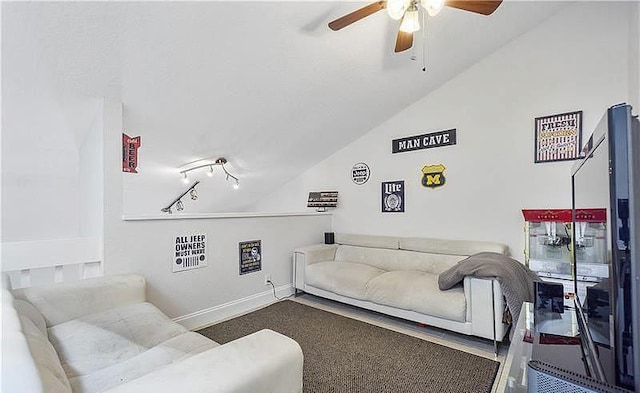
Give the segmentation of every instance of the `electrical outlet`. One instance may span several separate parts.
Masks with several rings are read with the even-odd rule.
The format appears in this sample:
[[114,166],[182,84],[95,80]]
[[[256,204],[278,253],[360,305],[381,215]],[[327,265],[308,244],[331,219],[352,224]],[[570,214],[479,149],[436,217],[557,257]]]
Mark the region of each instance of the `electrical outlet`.
[[270,285],[269,282],[270,280],[271,282],[271,275],[269,274],[265,274],[264,277],[264,285]]

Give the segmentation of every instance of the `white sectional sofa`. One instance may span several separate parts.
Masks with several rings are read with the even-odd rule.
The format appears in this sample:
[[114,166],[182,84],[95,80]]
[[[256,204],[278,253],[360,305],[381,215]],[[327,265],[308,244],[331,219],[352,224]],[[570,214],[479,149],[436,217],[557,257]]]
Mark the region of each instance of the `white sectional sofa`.
[[36,288],[9,290],[7,280],[3,276],[2,305],[2,393],[53,393],[108,392],[115,393],[174,392],[302,393],[302,373],[303,359],[300,347],[294,340],[270,330],[264,330],[223,345],[219,344],[172,321],[158,309],[145,300],[145,279],[137,274],[105,277]]
[[462,285],[441,292],[438,286],[438,275],[468,256],[482,252],[494,252],[507,255],[508,249],[505,245],[485,242],[341,234],[335,234],[335,244],[322,244],[301,248],[294,251],[294,283],[296,290],[361,307],[397,317],[461,333],[501,341],[505,335],[508,326],[502,322],[505,304],[501,289],[496,279],[465,277]]

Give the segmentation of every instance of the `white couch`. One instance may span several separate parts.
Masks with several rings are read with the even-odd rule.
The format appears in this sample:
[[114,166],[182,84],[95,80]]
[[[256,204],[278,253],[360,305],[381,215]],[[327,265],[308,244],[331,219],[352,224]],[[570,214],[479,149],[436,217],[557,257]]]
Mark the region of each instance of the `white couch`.
[[438,275],[468,256],[481,252],[495,252],[506,255],[509,247],[495,243],[470,241],[341,234],[335,234],[336,244],[322,244],[301,248],[294,251],[294,285],[297,290],[405,319],[469,335],[501,341],[504,337],[508,326],[502,322],[505,304],[501,289],[496,279],[487,279],[466,277],[461,285],[445,291],[438,290]]
[[105,277],[36,288],[9,290],[7,280],[3,276],[2,305],[2,393],[46,393],[110,392],[114,393],[177,392],[302,393],[302,371],[303,359],[300,347],[294,340],[270,330],[264,330],[225,344],[221,345],[174,322],[145,299],[145,279],[137,274]]

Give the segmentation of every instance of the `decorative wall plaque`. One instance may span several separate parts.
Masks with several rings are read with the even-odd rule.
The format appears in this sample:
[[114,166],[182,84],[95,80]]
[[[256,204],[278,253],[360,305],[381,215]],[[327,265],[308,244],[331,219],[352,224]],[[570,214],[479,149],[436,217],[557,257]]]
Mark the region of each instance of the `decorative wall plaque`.
[[398,153],[423,149],[452,145],[456,145],[456,128],[448,130],[425,134],[397,139],[392,140],[392,153]]

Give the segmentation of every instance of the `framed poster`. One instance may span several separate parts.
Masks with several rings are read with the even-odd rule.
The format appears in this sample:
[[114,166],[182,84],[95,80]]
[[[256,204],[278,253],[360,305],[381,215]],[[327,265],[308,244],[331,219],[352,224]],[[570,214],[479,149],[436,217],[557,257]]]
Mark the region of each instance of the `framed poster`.
[[253,272],[260,271],[262,259],[261,240],[254,240],[250,241],[239,242],[239,274],[242,275]]
[[179,235],[174,237],[173,247],[172,270],[174,273],[208,266],[207,257],[207,236],[203,233],[197,234]]
[[560,161],[572,160],[580,158],[581,150],[582,116],[582,111],[571,112],[535,118],[534,162],[538,163]]
[[403,213],[404,211],[405,198],[404,189],[404,180],[398,181],[382,182],[382,206],[381,208],[383,213]]

